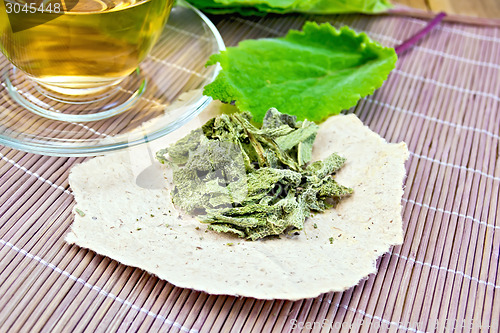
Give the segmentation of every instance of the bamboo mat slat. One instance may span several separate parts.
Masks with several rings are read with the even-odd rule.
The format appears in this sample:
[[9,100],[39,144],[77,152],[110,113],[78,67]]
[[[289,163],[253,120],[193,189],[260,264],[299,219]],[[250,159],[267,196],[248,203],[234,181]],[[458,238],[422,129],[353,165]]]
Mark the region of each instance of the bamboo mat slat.
[[[266,301],[228,296],[216,296],[193,290],[178,288],[143,271],[126,266],[87,250],[65,244],[64,237],[71,224],[74,199],[68,183],[68,170],[85,158],[60,158],[24,153],[0,145],[0,332],[291,332],[300,324],[309,332],[416,332],[453,331],[452,326],[463,332],[499,332],[500,304],[500,198],[500,28],[444,23],[401,57],[383,87],[346,113],[356,113],[364,123],[391,142],[406,141],[411,154],[406,166],[408,174],[402,204],[405,236],[403,245],[394,247],[377,261],[378,273],[364,279],[356,286],[342,293],[327,293],[316,298],[294,302],[280,300]],[[212,17],[228,46],[235,45],[243,39],[282,36],[291,28],[299,29],[305,21],[331,22],[335,26],[349,25],[387,46],[394,46],[411,36],[426,24],[426,20],[400,16],[339,16],[271,15],[263,18]]]

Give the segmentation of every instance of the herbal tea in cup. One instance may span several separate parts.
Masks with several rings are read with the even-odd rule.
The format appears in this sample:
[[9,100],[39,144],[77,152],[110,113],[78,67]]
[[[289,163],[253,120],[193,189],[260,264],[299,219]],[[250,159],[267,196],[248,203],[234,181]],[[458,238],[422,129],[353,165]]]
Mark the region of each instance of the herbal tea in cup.
[[[80,99],[88,101],[87,97],[109,91],[132,73],[149,53],[161,33],[171,9],[173,0],[74,0],[67,1],[54,0],[0,0],[0,47],[4,55],[27,80],[36,85],[43,94],[60,101],[70,100],[74,103]],[[91,100],[101,99],[94,96]]]

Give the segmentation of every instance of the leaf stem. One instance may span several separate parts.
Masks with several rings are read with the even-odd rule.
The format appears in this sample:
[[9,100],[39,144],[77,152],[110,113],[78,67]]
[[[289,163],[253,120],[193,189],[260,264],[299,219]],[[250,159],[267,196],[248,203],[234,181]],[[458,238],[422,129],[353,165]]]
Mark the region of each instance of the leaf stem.
[[436,15],[436,17],[427,24],[423,29],[416,33],[416,34],[399,45],[395,47],[396,54],[399,56],[421,39],[429,33],[435,26],[441,22],[446,15],[445,11],[440,13]]

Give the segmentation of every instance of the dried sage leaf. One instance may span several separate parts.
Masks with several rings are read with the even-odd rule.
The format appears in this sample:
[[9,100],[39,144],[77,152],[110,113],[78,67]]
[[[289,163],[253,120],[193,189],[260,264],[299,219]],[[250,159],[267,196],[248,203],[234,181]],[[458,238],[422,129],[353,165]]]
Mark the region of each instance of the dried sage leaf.
[[316,124],[306,120],[298,122],[295,116],[285,115],[273,108],[266,113],[261,128],[254,126],[250,113],[243,113],[219,116],[210,120],[199,129],[192,132],[171,146],[157,152],[157,159],[173,168],[174,187],[172,197],[174,204],[186,212],[192,214],[197,214],[199,220],[208,225],[208,229],[222,233],[231,233],[251,240],[255,240],[270,236],[277,236],[284,233],[291,234],[303,229],[306,218],[314,211],[322,211],[331,207],[332,203],[353,193],[352,189],[338,184],[334,179],[335,172],[340,170],[346,159],[334,153],[324,160],[309,164],[312,154],[312,148],[318,129]]

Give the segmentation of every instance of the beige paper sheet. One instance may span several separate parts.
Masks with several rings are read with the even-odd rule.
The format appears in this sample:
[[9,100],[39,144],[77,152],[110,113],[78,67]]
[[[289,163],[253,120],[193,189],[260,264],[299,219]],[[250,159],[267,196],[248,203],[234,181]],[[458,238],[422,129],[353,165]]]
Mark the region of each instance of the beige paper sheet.
[[354,189],[354,194],[340,203],[336,208],[309,218],[303,231],[297,236],[283,236],[278,239],[268,239],[254,242],[243,240],[231,235],[219,234],[206,230],[206,226],[192,218],[184,217],[172,206],[169,190],[168,170],[150,159],[156,150],[186,134],[188,129],[198,127],[218,109],[213,107],[182,129],[163,139],[143,147],[92,159],[73,168],[70,177],[70,183],[77,202],[75,220],[66,241],[90,249],[125,264],[141,268],[180,287],[202,290],[209,293],[248,296],[263,299],[298,299],[314,297],[325,292],[345,290],[355,285],[363,278],[376,272],[375,260],[393,245],[402,243],[401,197],[405,173],[404,162],[409,155],[405,143],[390,144],[363,125],[355,115],[332,117],[321,125],[313,150],[313,159],[321,159],[336,151],[348,159],[336,178],[339,182]]

